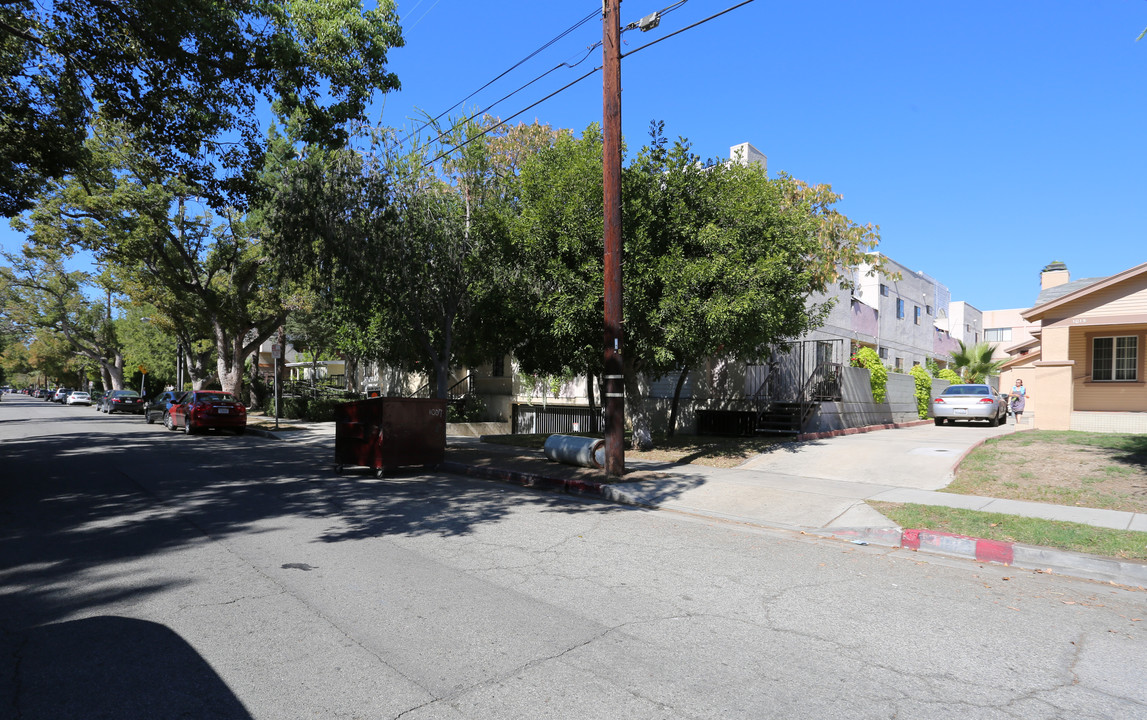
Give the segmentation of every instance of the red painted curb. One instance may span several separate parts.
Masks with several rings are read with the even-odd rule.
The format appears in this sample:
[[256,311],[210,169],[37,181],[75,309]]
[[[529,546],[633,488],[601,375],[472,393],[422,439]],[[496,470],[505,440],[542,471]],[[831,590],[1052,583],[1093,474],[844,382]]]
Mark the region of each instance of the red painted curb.
[[[922,546],[928,549],[939,549],[948,554],[972,558],[978,561],[1011,565],[1014,559],[1014,543],[991,540],[945,532],[922,529],[904,529],[901,534],[901,547],[918,551]],[[970,542],[974,548],[971,553],[957,551],[952,548]],[[951,541],[957,541],[954,545]]]

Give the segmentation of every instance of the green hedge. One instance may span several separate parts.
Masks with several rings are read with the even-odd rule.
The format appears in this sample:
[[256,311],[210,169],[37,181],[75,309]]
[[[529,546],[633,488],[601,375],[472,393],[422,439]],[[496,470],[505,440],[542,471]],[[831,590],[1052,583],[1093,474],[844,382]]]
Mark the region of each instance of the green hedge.
[[929,402],[931,397],[932,385],[932,376],[921,366],[917,365],[912,367],[909,373],[915,379],[915,397],[917,404],[918,416],[922,419],[929,417]]
[[885,402],[888,371],[881,361],[876,351],[868,347],[861,347],[854,357],[854,363],[869,370],[871,388],[874,402],[880,403]]
[[[343,401],[325,398],[287,397],[282,399],[282,405],[277,417],[320,422],[334,421],[334,407]],[[275,403],[272,399],[268,414],[275,415]]]

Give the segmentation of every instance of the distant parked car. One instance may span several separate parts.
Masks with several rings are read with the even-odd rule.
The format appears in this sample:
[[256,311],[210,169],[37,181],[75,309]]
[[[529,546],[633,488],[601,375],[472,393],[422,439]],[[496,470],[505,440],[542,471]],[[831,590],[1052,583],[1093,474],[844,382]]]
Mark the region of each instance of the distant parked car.
[[53,401],[55,394],[55,389],[48,389],[46,388],[42,394],[38,396],[47,402]]
[[55,402],[63,404],[68,396],[72,391],[72,388],[61,387],[56,390],[52,400]]
[[146,423],[151,424],[157,420],[163,421],[166,426],[168,423],[167,417],[172,407],[184,393],[175,391],[164,391],[150,400],[145,405],[143,414]]
[[104,413],[111,414],[118,412],[127,412],[135,414],[142,412],[143,408],[143,400],[137,392],[133,390],[111,390],[103,399],[100,407]]
[[165,423],[169,430],[183,429],[189,435],[201,430],[211,428],[233,429],[240,434],[245,433],[247,408],[230,393],[221,391],[192,391],[184,394],[172,408],[167,417]]
[[89,393],[82,391],[72,391],[67,397],[65,401],[65,405],[91,405],[91,397]]
[[951,424],[958,420],[986,420],[991,427],[995,427],[1007,420],[1007,401],[988,384],[955,384],[948,387],[938,396],[933,398],[933,414],[935,425],[940,426],[946,422]]

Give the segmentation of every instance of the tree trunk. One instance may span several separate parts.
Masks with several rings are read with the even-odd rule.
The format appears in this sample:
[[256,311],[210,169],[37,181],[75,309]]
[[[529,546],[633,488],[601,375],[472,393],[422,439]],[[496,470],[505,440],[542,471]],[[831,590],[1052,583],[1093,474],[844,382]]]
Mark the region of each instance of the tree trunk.
[[689,368],[687,367],[682,370],[675,387],[674,395],[672,400],[671,409],[667,431],[667,437],[674,437],[678,412],[680,394],[689,372]]
[[640,385],[637,371],[630,362],[625,361],[625,380],[626,408],[632,430],[632,445],[635,450],[646,451],[654,448],[651,429],[651,420]]

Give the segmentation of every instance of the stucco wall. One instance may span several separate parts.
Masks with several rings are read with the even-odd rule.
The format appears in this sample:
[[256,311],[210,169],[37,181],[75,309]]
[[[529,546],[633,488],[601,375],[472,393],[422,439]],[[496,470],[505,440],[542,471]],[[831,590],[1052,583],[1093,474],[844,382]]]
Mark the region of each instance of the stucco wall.
[[842,401],[821,403],[805,428],[805,432],[819,432],[895,422],[906,422],[919,419],[916,411],[914,378],[909,374],[889,373],[886,401],[878,404],[873,401],[869,371],[863,368],[845,367],[842,374]]

